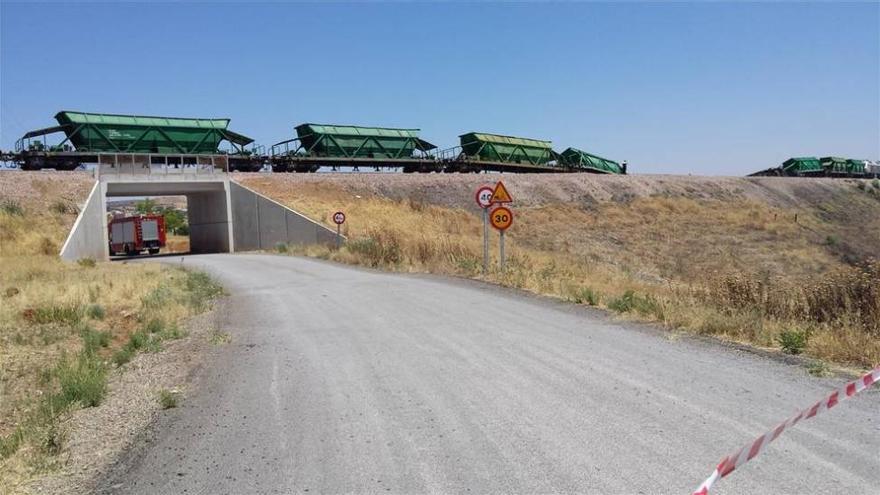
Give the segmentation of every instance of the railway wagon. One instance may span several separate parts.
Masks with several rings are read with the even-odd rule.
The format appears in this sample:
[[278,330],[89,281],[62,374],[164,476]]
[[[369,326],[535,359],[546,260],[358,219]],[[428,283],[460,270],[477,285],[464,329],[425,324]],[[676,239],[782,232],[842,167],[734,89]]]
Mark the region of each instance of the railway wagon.
[[139,216],[114,218],[108,223],[109,246],[109,255],[117,254],[134,255],[147,251],[151,254],[157,254],[166,244],[166,233],[164,217],[160,215],[143,215]]
[[538,166],[548,165],[556,160],[558,156],[553,150],[551,141],[477,132],[469,132],[459,136],[462,153],[468,159],[487,162],[524,164]]
[[578,171],[583,171],[592,173],[609,174],[626,174],[626,166],[614,161],[591,154],[572,147],[569,147],[560,154],[563,165],[568,168]]
[[[253,143],[252,139],[227,129],[230,119],[209,119],[164,117],[60,111],[54,116],[59,125],[26,133],[15,145],[23,169],[53,168],[71,170],[84,163],[97,163],[100,154],[139,154],[160,156],[209,155],[229,155],[219,149],[222,142],[227,142],[234,148],[233,152],[244,153],[244,146]],[[65,137],[56,145],[47,145],[47,136],[62,132]],[[179,158],[177,163],[185,163],[184,158]]]
[[322,166],[351,166],[356,168],[361,165],[402,167],[432,161],[427,153],[437,147],[420,137],[420,128],[393,128],[346,125],[304,123],[294,127],[298,137],[272,145],[270,162],[274,171],[286,171],[313,172]]

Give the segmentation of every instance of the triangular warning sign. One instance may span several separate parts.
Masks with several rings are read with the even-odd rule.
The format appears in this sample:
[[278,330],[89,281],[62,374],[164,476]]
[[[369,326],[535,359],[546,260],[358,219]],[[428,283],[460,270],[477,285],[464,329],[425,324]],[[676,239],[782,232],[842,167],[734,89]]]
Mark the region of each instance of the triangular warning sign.
[[503,183],[500,181],[498,181],[495,187],[494,191],[489,204],[511,203],[513,200]]

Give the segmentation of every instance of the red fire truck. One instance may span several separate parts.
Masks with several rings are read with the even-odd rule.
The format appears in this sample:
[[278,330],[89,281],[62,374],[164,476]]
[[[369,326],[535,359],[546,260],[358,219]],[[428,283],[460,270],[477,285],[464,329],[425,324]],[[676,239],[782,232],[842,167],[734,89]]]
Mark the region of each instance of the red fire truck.
[[160,215],[142,215],[138,216],[113,218],[108,224],[109,244],[110,256],[117,254],[136,255],[146,250],[151,254],[157,254],[166,243],[166,234],[164,217]]

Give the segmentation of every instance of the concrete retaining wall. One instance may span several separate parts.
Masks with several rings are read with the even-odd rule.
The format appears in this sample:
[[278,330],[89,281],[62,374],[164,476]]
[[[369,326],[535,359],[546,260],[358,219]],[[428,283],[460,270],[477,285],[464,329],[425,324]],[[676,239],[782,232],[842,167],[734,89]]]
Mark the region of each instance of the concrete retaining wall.
[[73,226],[61,250],[61,258],[68,261],[74,261],[85,258],[92,258],[100,261],[108,259],[108,239],[107,226],[105,218],[106,206],[105,196],[102,183],[96,181]]
[[233,247],[230,243],[230,228],[227,203],[227,192],[225,188],[222,190],[187,194],[187,208],[191,253],[214,253],[231,252]]
[[231,181],[230,190],[232,209],[234,246],[236,251],[272,249],[279,243],[294,244],[332,244],[336,242],[336,232],[246,187]]

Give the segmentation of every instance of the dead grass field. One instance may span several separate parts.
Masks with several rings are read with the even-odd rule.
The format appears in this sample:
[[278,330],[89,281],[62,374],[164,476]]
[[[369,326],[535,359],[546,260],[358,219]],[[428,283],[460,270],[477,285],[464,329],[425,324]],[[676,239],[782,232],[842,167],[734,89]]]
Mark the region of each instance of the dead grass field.
[[4,173],[0,175],[0,493],[18,493],[28,479],[54,469],[64,462],[65,437],[63,421],[74,410],[99,404],[107,392],[107,377],[123,367],[138,352],[160,351],[163,341],[181,338],[186,332],[177,325],[182,319],[203,310],[205,301],[220,290],[205,276],[151,264],[96,263],[92,260],[63,264],[57,254],[92,183],[85,174],[32,174]]
[[[472,195],[477,186],[497,180],[498,176],[464,175],[317,174],[272,176],[241,174],[235,179],[330,226],[332,212],[341,209],[348,215],[342,232],[351,240],[339,253],[327,248],[290,249],[294,252],[387,269],[441,273],[478,278],[617,311],[625,317],[660,322],[669,327],[777,349],[856,367],[868,367],[880,362],[880,265],[870,260],[880,245],[880,184],[854,180],[753,179],[650,176],[610,177],[589,175],[565,176],[506,175],[502,178],[515,198],[516,219],[508,237],[508,271],[481,274],[481,222]],[[493,234],[493,253],[497,253],[497,235]]]

